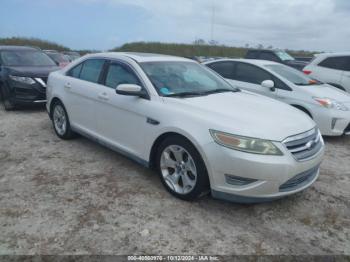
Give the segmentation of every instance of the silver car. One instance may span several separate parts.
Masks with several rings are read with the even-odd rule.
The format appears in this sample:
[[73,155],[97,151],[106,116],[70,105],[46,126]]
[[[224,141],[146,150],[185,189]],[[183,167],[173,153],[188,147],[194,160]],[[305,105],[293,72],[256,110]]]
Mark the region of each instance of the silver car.
[[[322,134],[328,136],[333,136],[350,135],[350,94],[324,83],[312,79],[300,72],[292,68],[275,62],[260,60],[232,59],[223,59],[204,63],[204,64],[218,73],[228,80],[233,85],[242,89],[261,94],[287,103],[299,109],[309,115],[317,124]],[[276,112],[276,114],[283,114],[283,112]]]

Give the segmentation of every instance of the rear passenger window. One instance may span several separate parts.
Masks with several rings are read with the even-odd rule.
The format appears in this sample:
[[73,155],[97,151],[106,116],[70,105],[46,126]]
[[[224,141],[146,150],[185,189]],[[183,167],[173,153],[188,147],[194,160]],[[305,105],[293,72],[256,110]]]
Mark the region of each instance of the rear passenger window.
[[223,77],[226,78],[231,79],[235,78],[233,77],[234,67],[234,63],[232,62],[215,62],[217,63],[210,64],[209,67],[213,70],[219,74]]
[[108,69],[105,82],[105,85],[112,88],[116,88],[118,85],[123,84],[133,84],[140,85],[140,81],[139,80],[133,72],[126,66],[119,64],[111,64]]
[[95,83],[98,83],[99,78],[105,61],[101,59],[92,59],[90,60],[86,60],[83,64],[83,66],[80,75],[80,79]]
[[238,81],[246,82],[260,85],[263,81],[268,80],[272,80],[272,76],[267,72],[264,70],[252,65],[244,63],[238,63],[236,67],[236,72],[235,79]]
[[320,65],[319,66],[328,68],[333,69],[345,71],[350,71],[350,57],[331,57],[327,58],[318,64]]

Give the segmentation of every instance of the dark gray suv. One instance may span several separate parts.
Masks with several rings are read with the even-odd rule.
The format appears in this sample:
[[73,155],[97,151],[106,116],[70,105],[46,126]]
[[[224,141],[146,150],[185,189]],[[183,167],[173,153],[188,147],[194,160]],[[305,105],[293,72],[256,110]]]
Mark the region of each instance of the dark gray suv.
[[46,103],[46,84],[49,73],[60,68],[56,66],[55,62],[42,51],[36,48],[19,46],[0,46],[0,92],[6,110],[14,109],[16,106],[37,103]]
[[296,69],[300,71],[309,63],[305,61],[299,61],[294,58],[286,52],[281,50],[275,50],[255,49],[249,49],[245,57],[247,59],[251,59],[266,60],[281,63]]

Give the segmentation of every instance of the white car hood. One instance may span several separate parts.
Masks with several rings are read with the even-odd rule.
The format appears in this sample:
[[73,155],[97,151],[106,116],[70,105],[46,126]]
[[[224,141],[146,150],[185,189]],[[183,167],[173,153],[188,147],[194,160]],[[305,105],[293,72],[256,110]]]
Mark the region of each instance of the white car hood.
[[172,108],[180,108],[187,115],[193,117],[206,123],[208,129],[213,129],[238,135],[251,137],[276,141],[281,141],[290,136],[302,133],[311,130],[316,125],[307,115],[288,105],[270,98],[244,91],[231,93],[223,93],[199,97],[185,98],[164,98],[164,102],[169,106],[175,106]]
[[350,102],[350,94],[338,89],[338,88],[331,86],[327,84],[322,84],[324,85],[320,85],[300,86],[296,86],[299,88],[308,93],[314,97],[323,98],[330,98],[336,100],[336,101],[345,103],[349,104]]

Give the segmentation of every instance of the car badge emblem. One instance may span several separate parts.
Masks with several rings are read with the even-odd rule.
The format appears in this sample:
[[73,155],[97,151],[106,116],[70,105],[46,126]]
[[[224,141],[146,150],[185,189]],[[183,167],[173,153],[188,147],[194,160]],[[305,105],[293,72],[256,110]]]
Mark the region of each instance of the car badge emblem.
[[306,145],[307,149],[310,150],[311,150],[315,143],[314,141],[309,141]]

